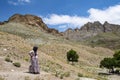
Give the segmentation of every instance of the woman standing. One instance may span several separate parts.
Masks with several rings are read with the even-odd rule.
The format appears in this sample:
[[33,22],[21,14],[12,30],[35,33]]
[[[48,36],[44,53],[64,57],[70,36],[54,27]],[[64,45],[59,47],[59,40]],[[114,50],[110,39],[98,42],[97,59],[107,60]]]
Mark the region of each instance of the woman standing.
[[32,51],[29,52],[29,54],[31,58],[31,65],[29,67],[29,71],[30,73],[39,74],[40,73],[39,70],[38,58],[37,54],[38,56],[37,49],[38,51],[38,47],[34,46]]

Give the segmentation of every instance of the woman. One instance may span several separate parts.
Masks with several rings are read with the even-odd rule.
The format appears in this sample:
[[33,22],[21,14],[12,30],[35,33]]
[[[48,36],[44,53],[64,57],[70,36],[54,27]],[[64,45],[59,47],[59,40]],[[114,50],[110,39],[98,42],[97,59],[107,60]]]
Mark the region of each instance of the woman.
[[31,65],[29,67],[29,71],[30,73],[39,74],[40,72],[39,73],[39,68],[38,64],[39,66],[38,62],[38,58],[37,53],[38,47],[34,46],[36,47],[33,47],[33,50],[29,52],[29,54],[31,58]]

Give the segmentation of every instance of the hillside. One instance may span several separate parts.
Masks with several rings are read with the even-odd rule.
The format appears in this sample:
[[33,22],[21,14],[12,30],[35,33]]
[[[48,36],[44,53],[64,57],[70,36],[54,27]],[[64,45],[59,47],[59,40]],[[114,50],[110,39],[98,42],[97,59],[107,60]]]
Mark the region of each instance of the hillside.
[[112,24],[111,24],[107,22],[106,22],[103,24],[102,25],[99,21],[95,21],[94,23],[89,22],[81,27],[80,29],[76,28],[77,29],[69,29],[64,32],[63,33],[64,37],[69,40],[80,42],[83,42],[81,43],[86,44],[92,46],[99,46],[108,48],[113,49],[119,49],[120,45],[119,46],[120,42],[120,25]]
[[[15,21],[11,21],[14,19],[9,19],[8,22],[1,25],[0,26],[0,59],[1,63],[0,68],[0,72],[10,72],[13,70],[17,71],[22,74],[22,72],[24,73],[28,71],[29,64],[30,64],[29,60],[30,58],[28,54],[28,53],[32,48],[35,45],[39,46],[39,52],[38,50],[39,56],[39,62],[41,70],[41,75],[38,75],[39,78],[45,80],[59,80],[63,75],[63,79],[66,80],[75,80],[80,78],[82,78],[78,76],[78,74],[82,74],[83,78],[85,77],[90,78],[98,79],[102,80],[106,77],[98,75],[99,71],[101,71],[103,70],[99,68],[99,62],[105,57],[110,57],[113,55],[113,51],[109,49],[100,47],[94,47],[83,45],[81,43],[73,41],[70,41],[65,39],[61,36],[50,34],[47,32],[40,29],[42,28],[37,27],[34,25],[28,25],[27,23],[16,21],[19,19],[14,18]],[[79,62],[72,65],[66,61],[66,54],[70,49],[74,49],[78,54],[80,58],[79,57]],[[11,60],[15,61],[20,62],[22,66],[19,68],[14,67],[12,64],[13,63],[8,63],[3,60],[7,57],[9,56]],[[8,74],[6,74],[2,75],[2,73],[0,73],[1,76],[5,78],[7,79],[11,76]],[[21,75],[22,78],[19,80],[24,80],[25,76],[30,77],[29,72],[28,74],[26,73],[25,75]],[[32,79],[35,79],[36,77],[37,76],[32,76]],[[8,75],[9,76],[5,77],[4,76]]]

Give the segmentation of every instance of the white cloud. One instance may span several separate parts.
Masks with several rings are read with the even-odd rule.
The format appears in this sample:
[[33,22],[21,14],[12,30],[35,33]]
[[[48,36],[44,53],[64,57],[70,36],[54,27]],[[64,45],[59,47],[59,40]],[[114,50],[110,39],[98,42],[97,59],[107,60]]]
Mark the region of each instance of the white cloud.
[[90,20],[84,17],[75,16],[63,15],[52,14],[48,17],[44,18],[44,20],[47,24],[51,25],[55,25],[66,24],[68,25],[69,24],[76,26],[79,26],[83,23],[85,23],[89,21]]
[[90,19],[95,21],[96,20],[101,22],[102,23],[105,21],[107,21],[114,24],[120,24],[120,12],[119,8],[120,10],[120,5],[114,5],[116,6],[112,6],[106,9],[102,10],[92,8],[88,11],[90,14],[89,19],[90,17]]
[[30,3],[30,0],[18,0],[18,2],[21,2]]
[[8,3],[12,5],[21,5],[32,2],[29,0],[9,0]]
[[78,16],[63,15],[52,14],[47,17],[45,17],[43,18],[45,23],[52,26],[53,25],[57,25],[55,26],[59,25],[58,29],[59,28],[67,28],[65,27],[70,28],[70,27],[72,28],[79,27],[83,25],[88,22],[100,21],[101,23],[105,23],[103,22],[107,21],[114,24],[120,24],[120,12],[119,8],[120,10],[120,5],[114,5],[116,6],[111,6],[105,9],[98,9],[92,8],[88,10],[89,15],[88,17]]
[[9,1],[8,2],[8,3],[14,5],[18,5],[18,3],[17,2]]

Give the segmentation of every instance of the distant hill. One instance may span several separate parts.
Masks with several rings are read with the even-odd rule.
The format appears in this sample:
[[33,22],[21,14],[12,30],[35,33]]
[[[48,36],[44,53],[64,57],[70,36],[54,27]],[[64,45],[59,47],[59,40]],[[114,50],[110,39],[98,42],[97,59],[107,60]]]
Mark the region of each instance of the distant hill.
[[[84,25],[79,29],[79,28],[74,29],[70,29],[70,28],[63,32],[62,33],[55,29],[51,28],[50,28],[44,23],[40,17],[34,15],[28,14],[24,15],[18,14],[14,14],[14,15],[10,17],[7,21],[1,22],[0,21],[1,29],[4,31],[9,32],[15,34],[17,33],[17,35],[22,35],[22,37],[26,37],[27,31],[28,33],[27,37],[33,36],[36,35],[36,32],[33,33],[31,30],[33,29],[34,31],[34,29],[39,30],[38,33],[39,37],[40,32],[44,34],[48,34],[48,33],[56,36],[65,38],[66,39],[71,41],[75,41],[80,42],[86,45],[95,46],[93,47],[98,46],[109,48],[112,49],[119,49],[120,47],[120,25],[112,24],[108,23],[107,21],[103,24],[102,24],[98,21],[92,22],[94,23],[89,22]],[[4,26],[10,26],[10,27],[6,27],[2,28]],[[10,29],[11,26],[12,29]],[[24,31],[21,30],[25,29],[24,30]],[[31,33],[28,32],[31,31]],[[17,30],[12,30],[15,29]],[[27,27],[24,27],[25,26]]]
[[61,35],[58,30],[50,28],[49,29],[45,23],[44,23],[40,17],[33,15],[28,14],[24,15],[18,14],[14,14],[14,15],[10,17],[7,21],[3,22],[0,22],[0,25],[4,25],[3,24],[14,22],[12,23],[21,23],[22,24],[29,25],[37,27],[42,31],[44,31],[48,33],[50,33],[56,35]]
[[93,23],[89,22],[81,27],[80,29],[76,28],[77,29],[70,29],[66,30],[63,34],[66,39],[74,41],[82,42],[89,45],[99,46],[106,47],[112,49],[119,49],[120,47],[120,25],[111,24],[106,21],[104,24],[102,24],[98,21],[97,21]]

